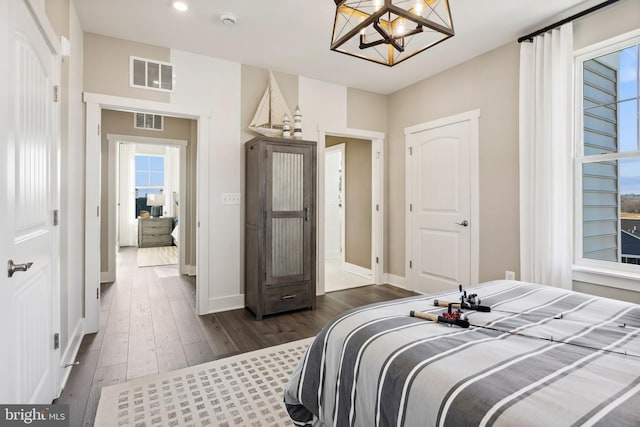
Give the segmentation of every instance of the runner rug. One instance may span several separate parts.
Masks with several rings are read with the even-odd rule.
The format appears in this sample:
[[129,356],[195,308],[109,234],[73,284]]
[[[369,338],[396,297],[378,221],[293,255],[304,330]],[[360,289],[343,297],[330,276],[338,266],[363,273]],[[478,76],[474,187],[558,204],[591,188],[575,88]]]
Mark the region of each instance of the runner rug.
[[139,427],[164,426],[293,426],[283,404],[283,389],[313,337],[285,344],[214,361],[166,373],[139,378],[128,382],[103,388],[101,392],[95,423],[96,427],[133,426]]

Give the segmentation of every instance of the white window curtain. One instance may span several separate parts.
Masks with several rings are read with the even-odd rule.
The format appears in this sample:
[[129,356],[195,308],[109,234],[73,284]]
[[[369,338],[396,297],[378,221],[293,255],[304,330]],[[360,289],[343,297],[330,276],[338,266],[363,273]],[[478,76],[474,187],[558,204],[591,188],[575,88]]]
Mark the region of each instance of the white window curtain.
[[178,207],[175,202],[179,199],[179,148],[174,146],[167,146],[165,150],[165,173],[164,186],[165,198],[164,215],[170,217],[178,217]]
[[573,239],[573,180],[572,176],[573,146],[572,127],[573,119],[572,97],[573,75],[573,35],[572,24],[568,23],[559,28],[521,44],[520,61],[519,116],[520,216],[520,252],[522,280],[570,289],[572,285],[571,274]]
[[135,144],[129,143],[120,143],[120,159],[119,204],[119,246],[137,246],[137,220],[135,216],[135,155],[136,149]]

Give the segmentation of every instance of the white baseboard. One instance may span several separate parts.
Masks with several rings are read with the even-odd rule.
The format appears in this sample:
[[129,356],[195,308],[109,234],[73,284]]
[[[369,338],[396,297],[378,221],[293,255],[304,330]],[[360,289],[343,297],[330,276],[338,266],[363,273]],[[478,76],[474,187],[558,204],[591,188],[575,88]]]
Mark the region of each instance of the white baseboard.
[[197,274],[197,270],[196,266],[192,265],[186,265],[186,271],[188,276],[196,276]]
[[100,283],[112,283],[116,281],[115,273],[113,272],[108,271],[106,272],[100,272]]
[[232,310],[237,309],[244,308],[244,294],[240,294],[234,295],[213,298],[209,298],[209,309],[207,314]]
[[71,372],[73,365],[66,368],[63,366],[71,364],[76,361],[77,355],[84,335],[83,320],[81,317],[78,322],[71,335],[60,361],[60,369],[62,373],[58,390],[58,394],[60,394],[64,388]]
[[385,279],[385,283],[387,283],[404,289],[408,289],[407,285],[407,281],[405,277],[395,275],[388,273],[384,273]]
[[345,271],[361,276],[368,278],[372,278],[373,277],[372,272],[372,270],[351,263],[345,262],[342,265],[342,269]]

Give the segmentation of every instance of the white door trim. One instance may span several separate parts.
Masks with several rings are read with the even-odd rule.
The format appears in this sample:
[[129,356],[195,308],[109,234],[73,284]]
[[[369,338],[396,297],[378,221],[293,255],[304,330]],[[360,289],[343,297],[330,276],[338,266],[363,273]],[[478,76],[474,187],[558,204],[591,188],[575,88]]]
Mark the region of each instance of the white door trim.
[[[112,177],[108,186],[108,206],[109,212],[108,235],[108,266],[107,271],[101,274],[101,282],[113,282],[116,278],[116,239],[117,231],[116,224],[117,210],[116,187],[114,180],[117,172],[116,165],[119,161],[116,148],[118,143],[126,143],[175,146],[179,148],[179,181],[180,179],[179,191],[181,195],[186,195],[186,148],[189,141],[172,139],[114,134],[107,134],[109,161],[109,171],[108,176]],[[179,274],[187,274],[185,263],[185,244],[178,244],[179,266]],[[186,228],[185,221],[179,221],[178,224],[180,236],[186,236]],[[184,203],[178,204],[178,218],[185,218]]]
[[409,146],[409,136],[424,131],[465,121],[470,121],[470,142],[469,146],[470,166],[470,215],[469,222],[473,225],[470,229],[470,245],[471,251],[470,264],[470,280],[473,285],[479,282],[479,155],[479,127],[480,109],[466,112],[442,118],[412,126],[404,129],[405,139],[405,199],[407,203],[405,211],[405,275],[407,288],[413,288],[410,278],[409,263],[412,258],[412,242],[413,236],[411,232],[411,214],[408,203],[411,199],[412,189],[412,178],[413,174]]
[[199,315],[208,312],[209,290],[207,285],[209,276],[208,265],[209,248],[208,239],[209,173],[207,168],[210,113],[180,108],[165,103],[84,92],[84,100],[86,107],[86,180],[85,203],[85,334],[99,331],[100,247],[100,185],[101,109],[109,109],[131,111],[150,112],[197,120],[197,159],[197,196],[196,219],[197,223],[196,240],[197,263],[196,308]]
[[[370,140],[372,145],[371,153],[372,157],[372,245],[371,264],[374,284],[384,284],[383,268],[384,264],[384,152],[384,142],[385,134],[380,132],[348,128],[324,128],[318,127],[317,157],[318,185],[317,205],[318,209],[317,222],[317,257],[324,257],[325,242],[324,231],[324,204],[325,190],[324,186],[325,164],[325,142],[326,136],[334,136]],[[324,262],[316,262],[317,276],[317,295],[325,294]]]

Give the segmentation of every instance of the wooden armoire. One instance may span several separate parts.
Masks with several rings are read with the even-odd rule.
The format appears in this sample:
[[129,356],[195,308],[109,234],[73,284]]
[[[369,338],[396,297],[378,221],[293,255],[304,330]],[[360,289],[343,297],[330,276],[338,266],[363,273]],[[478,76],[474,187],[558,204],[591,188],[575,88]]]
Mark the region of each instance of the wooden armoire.
[[316,281],[316,143],[312,141],[266,137],[260,136],[245,143],[246,160],[245,172],[245,306],[255,314],[257,320],[261,320],[264,315],[305,308],[313,309],[315,305]]

